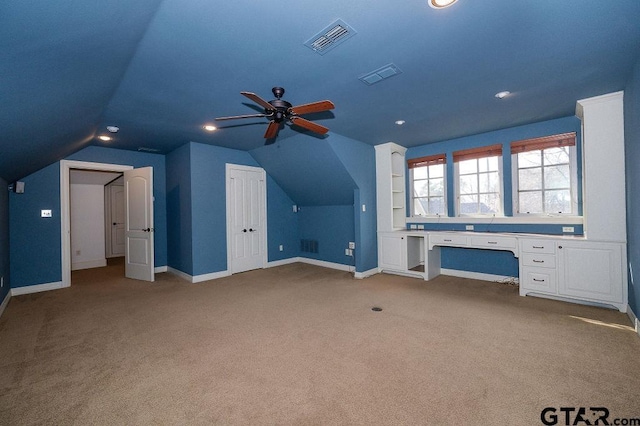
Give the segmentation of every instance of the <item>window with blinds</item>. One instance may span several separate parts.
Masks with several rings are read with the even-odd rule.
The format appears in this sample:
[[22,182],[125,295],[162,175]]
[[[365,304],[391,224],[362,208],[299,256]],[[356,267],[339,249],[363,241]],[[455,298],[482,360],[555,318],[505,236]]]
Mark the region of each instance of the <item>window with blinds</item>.
[[514,213],[528,215],[552,215],[556,214],[577,215],[577,192],[576,188],[577,174],[575,146],[576,146],[576,132],[567,133],[512,142],[510,146],[512,155],[514,197]]
[[453,160],[455,164],[457,201],[456,208],[457,215],[502,215],[502,181],[501,177],[502,167],[502,144],[481,147],[453,152]]
[[447,211],[446,204],[446,154],[439,154],[413,159],[408,159],[407,164],[409,170],[412,189],[411,193],[412,195],[411,202],[412,216],[445,216]]

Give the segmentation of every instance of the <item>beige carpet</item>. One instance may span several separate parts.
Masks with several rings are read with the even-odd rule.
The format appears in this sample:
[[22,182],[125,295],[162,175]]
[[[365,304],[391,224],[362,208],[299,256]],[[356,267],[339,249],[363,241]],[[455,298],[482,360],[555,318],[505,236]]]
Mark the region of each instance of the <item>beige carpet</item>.
[[[543,407],[605,406],[613,417],[640,417],[640,342],[624,314],[611,310],[519,296],[515,286],[447,277],[429,281],[382,274],[355,281],[350,274],[298,263],[249,273],[192,285],[165,272],[152,284],[125,279],[121,264],[105,268],[74,272],[71,288],[12,298],[0,321],[0,424],[119,424],[136,425],[159,424],[319,424],[537,425]],[[373,306],[384,308],[380,313],[370,310]]]

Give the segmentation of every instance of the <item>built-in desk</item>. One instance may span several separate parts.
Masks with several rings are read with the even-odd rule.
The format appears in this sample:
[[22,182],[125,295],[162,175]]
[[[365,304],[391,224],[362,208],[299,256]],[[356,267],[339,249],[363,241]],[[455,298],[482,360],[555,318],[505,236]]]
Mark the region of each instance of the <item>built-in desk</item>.
[[512,252],[519,262],[519,291],[521,296],[530,295],[557,298],[564,300],[610,305],[626,313],[627,300],[626,243],[587,240],[582,237],[551,235],[441,231],[397,231],[379,233],[379,271],[418,277],[429,280],[441,274],[441,261],[440,246]]

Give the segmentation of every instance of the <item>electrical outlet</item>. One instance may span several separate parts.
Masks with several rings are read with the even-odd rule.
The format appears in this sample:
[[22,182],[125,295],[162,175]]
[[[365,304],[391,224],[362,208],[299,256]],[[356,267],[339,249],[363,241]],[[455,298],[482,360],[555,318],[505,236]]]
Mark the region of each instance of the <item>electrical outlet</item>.
[[410,229],[417,229],[417,225],[415,224],[411,224],[410,227]]
[[355,249],[355,242],[349,242],[348,244],[348,248],[351,249]]
[[283,245],[279,245],[279,251],[283,251]]
[[474,230],[474,225],[467,225],[466,224],[465,229],[470,231]]
[[562,227],[562,232],[565,233],[573,233],[574,231],[574,227],[572,226],[566,226]]
[[362,204],[362,212],[366,212],[366,205],[364,204]]
[[346,248],[348,249],[345,249],[345,254],[346,256],[350,256],[350,249]]
[[420,224],[419,226],[418,224],[418,230],[423,230],[425,229],[424,225]]
[[45,210],[41,210],[41,217],[44,218],[51,218],[52,216],[52,210],[47,209]]
[[297,205],[293,205],[292,208],[294,213],[297,213],[298,211],[298,207]]

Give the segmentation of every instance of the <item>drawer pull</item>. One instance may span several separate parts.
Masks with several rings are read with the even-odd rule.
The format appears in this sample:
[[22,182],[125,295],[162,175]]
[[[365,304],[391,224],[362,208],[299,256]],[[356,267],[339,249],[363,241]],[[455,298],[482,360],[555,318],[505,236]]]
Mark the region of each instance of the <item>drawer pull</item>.
[[453,240],[449,239],[444,239],[444,242],[450,242]]
[[533,249],[544,249],[544,246],[532,246]]
[[498,244],[498,242],[494,241],[488,241],[488,244]]
[[545,282],[545,280],[543,279],[539,279],[533,278],[533,281],[538,282]]
[[544,260],[539,260],[533,259],[532,261],[536,263],[544,263]]

